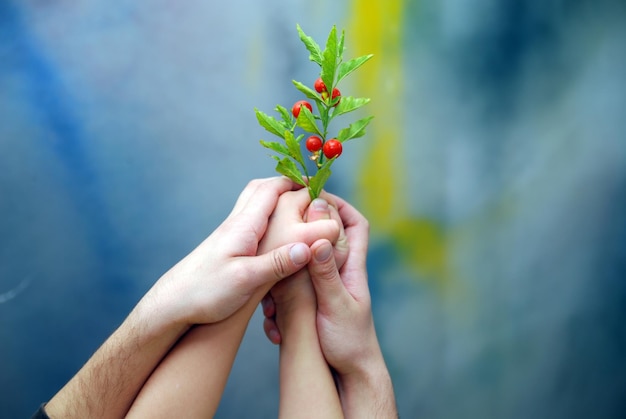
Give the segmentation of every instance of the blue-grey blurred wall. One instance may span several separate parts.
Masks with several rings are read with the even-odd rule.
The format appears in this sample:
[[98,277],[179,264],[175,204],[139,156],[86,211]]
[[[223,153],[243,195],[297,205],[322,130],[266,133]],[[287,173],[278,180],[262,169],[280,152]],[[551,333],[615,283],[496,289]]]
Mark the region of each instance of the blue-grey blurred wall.
[[[273,164],[257,141],[268,136],[256,123],[253,107],[269,112],[277,103],[287,106],[301,97],[290,81],[312,82],[318,75],[295,31],[296,22],[321,43],[333,24],[346,29],[347,57],[373,52],[376,56],[341,86],[345,94],[372,97],[366,111],[376,117],[366,137],[347,144],[327,188],[354,203],[371,221],[370,280],[377,330],[394,382],[402,418],[619,418],[626,412],[626,23],[626,5],[622,0],[418,1],[409,0],[225,2],[43,1],[1,0],[0,13],[0,418],[26,417],[60,388],[115,328],[152,283],[212,231],[228,213],[241,189],[253,178],[273,175]],[[277,417],[277,350],[264,338],[259,312],[251,322],[217,417]]]

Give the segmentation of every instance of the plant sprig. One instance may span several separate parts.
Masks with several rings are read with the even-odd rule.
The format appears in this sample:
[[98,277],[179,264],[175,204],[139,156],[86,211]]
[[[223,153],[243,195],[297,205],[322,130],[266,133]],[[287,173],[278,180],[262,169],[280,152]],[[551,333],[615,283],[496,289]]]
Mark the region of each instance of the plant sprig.
[[[316,103],[317,113],[312,112],[307,106],[300,106],[298,101],[291,112],[279,104],[275,109],[280,118],[273,117],[255,108],[255,114],[260,125],[273,135],[281,138],[283,142],[260,141],[262,146],[277,153],[272,156],[277,162],[276,171],[295,182],[308,188],[311,199],[317,198],[331,174],[330,168],[341,152],[343,142],[365,136],[365,130],[374,116],[364,117],[339,130],[333,138],[329,134],[329,126],[332,120],[341,115],[355,111],[368,103],[370,99],[342,95],[338,88],[339,83],[374,56],[370,54],[343,61],[345,32],[337,33],[336,25],[332,27],[323,49],[297,25],[298,36],[309,52],[309,60],[317,64],[320,68],[319,78],[314,89],[296,80],[292,80],[293,85],[308,99]],[[312,151],[309,159],[316,161],[316,172],[311,176],[307,168],[306,160],[301,150],[301,142],[305,135],[303,132],[296,136],[296,129],[322,138],[322,148]],[[334,151],[328,151],[333,145]]]

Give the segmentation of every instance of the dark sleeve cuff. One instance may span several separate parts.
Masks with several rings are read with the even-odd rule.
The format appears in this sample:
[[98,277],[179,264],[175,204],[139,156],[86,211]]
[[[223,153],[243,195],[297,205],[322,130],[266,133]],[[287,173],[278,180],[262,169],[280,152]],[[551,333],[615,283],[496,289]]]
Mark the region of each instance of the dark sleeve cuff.
[[31,419],[50,419],[48,415],[46,414],[45,409],[45,405],[47,404],[43,403],[39,408],[32,416]]

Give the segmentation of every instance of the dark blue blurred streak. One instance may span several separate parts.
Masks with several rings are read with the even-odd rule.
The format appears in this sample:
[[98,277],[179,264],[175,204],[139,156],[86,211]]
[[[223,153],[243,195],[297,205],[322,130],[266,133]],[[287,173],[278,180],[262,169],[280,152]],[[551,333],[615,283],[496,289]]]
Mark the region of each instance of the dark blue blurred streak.
[[[489,23],[482,25],[470,35],[459,41],[449,52],[451,61],[456,62],[455,69],[464,75],[457,79],[463,83],[459,86],[461,97],[478,95],[486,101],[482,116],[488,121],[498,121],[516,111],[515,107],[519,102],[519,96],[523,87],[519,82],[528,69],[524,66],[531,54],[539,57],[544,73],[535,76],[562,79],[578,69],[571,67],[564,56],[563,47],[567,37],[571,35],[572,23],[588,19],[601,19],[626,13],[626,2],[619,0],[566,0],[524,1],[509,0],[494,3]],[[562,87],[562,83],[545,83],[544,87]],[[548,100],[555,92],[548,91],[543,99]]]
[[29,88],[25,95],[29,100],[39,123],[44,127],[42,131],[51,133],[40,138],[41,147],[51,148],[66,172],[60,181],[81,218],[81,224],[97,256],[98,266],[93,271],[93,282],[102,287],[102,291],[112,292],[121,298],[128,298],[133,284],[121,275],[115,267],[124,266],[124,252],[106,209],[101,192],[103,183],[89,161],[88,146],[89,139],[84,135],[80,122],[80,113],[75,102],[56,71],[53,63],[49,60],[32,35],[19,10],[11,1],[2,1],[0,5],[0,43],[12,45],[10,53],[16,71],[23,75]]
[[[35,291],[26,290],[30,299],[9,303],[2,319],[5,335],[13,330],[16,341],[1,342],[2,359],[18,363],[20,376],[13,380],[11,387],[1,389],[15,405],[0,406],[0,417],[18,417],[50,397],[80,366],[110,332],[112,327],[124,314],[135,298],[134,290],[135,283],[124,278],[120,269],[126,265],[124,248],[107,212],[103,195],[104,183],[89,159],[89,143],[80,122],[80,110],[51,61],[28,26],[25,16],[17,3],[3,0],[0,4],[0,45],[3,49],[3,65],[10,73],[19,74],[22,81],[23,95],[31,111],[32,123],[39,127],[38,147],[50,150],[58,170],[47,174],[59,188],[56,192],[63,195],[76,217],[72,227],[79,231],[89,249],[87,254],[93,255],[93,262],[78,261],[71,247],[59,252],[63,259],[55,269],[45,266],[32,266],[28,256],[18,262],[25,268],[33,270],[35,277],[27,277]],[[44,294],[50,285],[56,289],[68,291],[77,300],[65,304],[63,312],[50,313],[45,306],[56,296]],[[50,243],[36,243],[30,251],[38,253],[46,246],[65,248],[65,237],[50,237]],[[88,271],[68,270],[77,276],[66,277],[61,265],[90,264]],[[66,353],[49,366],[50,354]],[[9,270],[10,277],[2,278],[4,282],[14,280],[13,276],[21,274]],[[9,189],[9,195],[3,199],[20,199],[20,194],[13,195]],[[74,344],[68,353],[66,344],[69,338]],[[48,208],[42,207],[31,211],[44,213]],[[14,367],[2,369],[10,375]],[[75,232],[68,232],[68,236],[76,236]],[[41,367],[47,369],[41,374]],[[8,380],[1,380],[7,386]]]

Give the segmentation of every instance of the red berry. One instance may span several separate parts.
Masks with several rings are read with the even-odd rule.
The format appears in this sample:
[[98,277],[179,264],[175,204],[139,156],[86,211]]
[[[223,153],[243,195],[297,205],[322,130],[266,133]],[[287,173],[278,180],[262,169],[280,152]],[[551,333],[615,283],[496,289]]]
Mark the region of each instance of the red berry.
[[315,90],[319,93],[326,92],[327,90],[325,83],[323,82],[321,78],[319,78],[315,81],[314,86]]
[[331,99],[331,102],[335,100],[336,98],[340,98],[339,99],[333,106],[337,106],[339,103],[341,99],[341,93],[339,89],[337,88],[333,88]]
[[340,156],[342,152],[342,143],[335,139],[330,139],[324,143],[323,148],[323,152],[325,156],[329,159]]
[[321,138],[316,136],[311,136],[306,140],[305,145],[308,151],[312,152],[316,152],[320,150],[322,147],[323,143]]
[[304,106],[308,108],[311,113],[313,111],[312,106],[310,103],[304,100],[300,100],[295,103],[292,108],[292,113],[295,118],[298,118],[299,112],[300,114],[300,108]]

